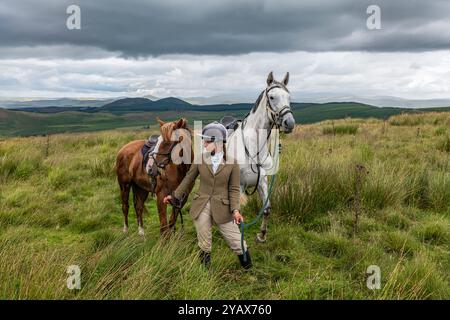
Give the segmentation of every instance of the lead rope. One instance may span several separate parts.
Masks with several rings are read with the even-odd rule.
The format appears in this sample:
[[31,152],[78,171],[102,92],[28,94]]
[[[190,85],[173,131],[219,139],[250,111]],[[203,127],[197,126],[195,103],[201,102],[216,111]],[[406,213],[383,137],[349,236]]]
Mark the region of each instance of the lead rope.
[[[261,219],[263,214],[264,214],[264,210],[268,202],[273,191],[273,187],[275,182],[276,176],[276,174],[274,174],[271,179],[268,189],[267,197],[266,197],[262,206],[256,217],[250,222],[251,223],[245,224],[242,220],[240,224],[241,236],[241,245],[243,257],[243,261],[247,263],[247,256],[245,246],[244,247],[245,228],[249,228],[250,226],[254,225]],[[281,143],[279,143],[279,149],[278,151],[280,154],[281,150]],[[278,154],[276,160],[277,162],[279,159],[279,154]]]
[[273,189],[274,182],[276,177],[274,174],[269,184],[268,193],[266,198],[258,214],[257,215],[250,223],[246,224],[242,221],[240,222],[241,236],[241,245],[243,256],[243,261],[247,263],[247,257],[245,248],[244,243],[244,234],[245,228],[249,228],[251,226],[255,224],[261,219],[263,214],[264,214],[264,209],[272,193]]

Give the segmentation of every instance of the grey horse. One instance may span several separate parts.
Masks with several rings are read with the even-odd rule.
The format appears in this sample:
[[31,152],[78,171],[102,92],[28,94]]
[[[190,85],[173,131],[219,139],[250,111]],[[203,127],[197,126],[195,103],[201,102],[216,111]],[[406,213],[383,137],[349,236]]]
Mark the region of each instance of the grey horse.
[[[244,193],[248,193],[248,188],[253,188],[252,194],[257,190],[262,201],[264,202],[268,196],[268,176],[276,173],[278,166],[278,161],[279,131],[289,133],[294,129],[295,122],[290,105],[290,94],[287,86],[289,79],[289,73],[284,77],[283,81],[279,82],[274,79],[272,71],[267,78],[267,88],[262,92],[251,110],[243,120],[238,122],[236,129],[229,134],[227,145],[227,154],[231,155],[239,161],[241,178],[240,183],[241,192],[243,201],[245,201],[245,197]],[[267,200],[264,210],[263,220],[259,232],[256,237],[256,242],[265,242],[270,211],[270,200]]]

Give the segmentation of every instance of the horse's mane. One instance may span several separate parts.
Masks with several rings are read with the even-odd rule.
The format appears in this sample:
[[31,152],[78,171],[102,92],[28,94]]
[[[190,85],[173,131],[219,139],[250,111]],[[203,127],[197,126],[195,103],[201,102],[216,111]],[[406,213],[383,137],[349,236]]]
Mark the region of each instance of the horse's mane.
[[261,93],[254,104],[251,110],[252,113],[256,112],[257,109],[263,97],[265,91],[262,91]]
[[[160,131],[164,141],[170,141],[172,136],[172,134],[175,129],[176,121],[174,122],[170,122],[166,123],[160,127]],[[191,140],[192,140],[193,132],[191,128],[187,125],[187,120],[185,120],[185,126],[179,129],[184,129],[188,131],[190,135]]]
[[174,126],[174,122],[168,122],[166,123],[160,127],[161,136],[162,136],[164,141],[170,141]]

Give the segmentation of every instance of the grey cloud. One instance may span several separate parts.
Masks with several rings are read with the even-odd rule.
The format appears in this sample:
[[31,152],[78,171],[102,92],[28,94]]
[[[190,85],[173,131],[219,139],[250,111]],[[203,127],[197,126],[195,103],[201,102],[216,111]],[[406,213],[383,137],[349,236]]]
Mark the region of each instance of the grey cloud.
[[234,100],[253,102],[264,87],[269,65],[275,72],[276,79],[281,79],[286,71],[290,71],[291,76],[289,87],[294,101],[306,101],[310,98],[361,96],[396,96],[415,99],[448,98],[450,69],[450,51],[434,51],[415,53],[317,52],[271,53],[254,53],[238,56],[200,56],[192,55],[164,56],[147,59],[129,59],[119,58],[78,60],[68,59],[32,59],[0,60],[0,97],[72,97],[99,98],[124,96],[193,97],[218,97],[216,101],[223,102],[234,96]]
[[[300,1],[274,0],[270,1],[250,0],[243,1],[219,0],[202,1],[160,0],[145,1],[141,0],[78,1],[82,12],[82,30],[67,30],[65,26],[67,5],[74,4],[72,0],[13,1],[7,4],[1,0],[0,5],[0,46],[9,48],[32,46],[79,46],[85,48],[97,47],[102,51],[120,52],[124,56],[138,57],[181,53],[230,55],[257,52],[323,51],[424,51],[450,48],[450,4],[443,0],[426,1],[410,0],[364,0],[320,1],[316,0]],[[366,28],[366,8],[371,4],[378,4],[382,11],[382,30],[370,31]],[[90,53],[87,49],[83,54],[73,54],[79,58],[88,57]],[[33,55],[32,49],[28,54]]]

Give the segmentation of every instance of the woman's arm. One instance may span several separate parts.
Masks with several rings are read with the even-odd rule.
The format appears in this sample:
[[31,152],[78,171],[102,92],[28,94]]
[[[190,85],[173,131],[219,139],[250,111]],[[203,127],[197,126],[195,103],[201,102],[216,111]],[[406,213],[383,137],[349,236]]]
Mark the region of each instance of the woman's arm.
[[179,186],[177,188],[173,193],[173,195],[176,199],[181,200],[182,200],[183,195],[187,193],[188,190],[191,190],[196,178],[197,177],[199,173],[198,168],[198,164],[197,164],[192,163],[190,168],[186,175],[183,179]]
[[233,167],[229,181],[229,193],[230,207],[231,213],[234,213],[234,210],[240,210],[240,168],[238,164],[234,162]]

